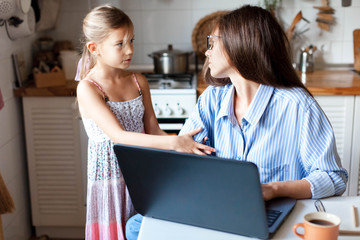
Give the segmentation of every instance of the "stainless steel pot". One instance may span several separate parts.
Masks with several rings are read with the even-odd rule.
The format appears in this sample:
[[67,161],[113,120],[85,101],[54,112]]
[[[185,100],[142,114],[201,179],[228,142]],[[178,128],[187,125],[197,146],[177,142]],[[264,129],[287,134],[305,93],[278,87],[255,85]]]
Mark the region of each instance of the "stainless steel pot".
[[193,53],[191,52],[183,52],[178,50],[174,50],[171,44],[169,44],[167,49],[158,51],[148,55],[148,56],[153,58],[154,65],[154,69],[155,73],[165,74],[180,73],[184,73],[188,72],[189,68],[189,56]]

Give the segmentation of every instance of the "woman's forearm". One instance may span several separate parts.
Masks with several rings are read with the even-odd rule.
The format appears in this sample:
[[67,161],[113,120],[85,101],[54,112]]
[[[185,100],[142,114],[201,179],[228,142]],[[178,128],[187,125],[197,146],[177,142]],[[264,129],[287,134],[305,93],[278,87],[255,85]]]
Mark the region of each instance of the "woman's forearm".
[[304,180],[286,181],[282,181],[266,183],[263,183],[262,186],[263,195],[265,200],[269,200],[278,197],[289,197],[297,199],[304,199],[311,198],[312,196],[310,183],[307,180],[303,179]]

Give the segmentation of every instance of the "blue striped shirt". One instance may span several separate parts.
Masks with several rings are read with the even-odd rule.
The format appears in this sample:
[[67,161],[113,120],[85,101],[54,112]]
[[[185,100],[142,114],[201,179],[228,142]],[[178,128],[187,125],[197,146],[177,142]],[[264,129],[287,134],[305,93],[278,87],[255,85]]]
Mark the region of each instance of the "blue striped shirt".
[[315,100],[303,89],[299,88],[281,89],[261,84],[246,113],[239,125],[234,114],[233,102],[235,89],[231,83],[223,87],[208,87],[199,98],[195,109],[179,134],[184,133],[199,127],[204,129],[193,138],[200,143],[205,136],[208,136],[207,145],[214,147],[218,157],[234,159],[253,162],[258,166],[260,179],[263,183],[276,181],[297,180],[305,179],[309,181],[313,198],[319,198],[336,195],[340,195],[345,191],[348,178],[348,172],[341,166],[341,162],[337,152],[333,130],[325,114]]

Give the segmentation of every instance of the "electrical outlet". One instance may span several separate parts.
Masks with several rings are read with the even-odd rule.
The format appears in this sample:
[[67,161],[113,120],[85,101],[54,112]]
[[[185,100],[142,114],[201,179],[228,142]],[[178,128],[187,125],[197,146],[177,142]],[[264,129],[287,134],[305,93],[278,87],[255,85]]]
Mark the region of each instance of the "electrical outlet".
[[345,7],[351,6],[351,4],[352,0],[342,0],[342,6]]

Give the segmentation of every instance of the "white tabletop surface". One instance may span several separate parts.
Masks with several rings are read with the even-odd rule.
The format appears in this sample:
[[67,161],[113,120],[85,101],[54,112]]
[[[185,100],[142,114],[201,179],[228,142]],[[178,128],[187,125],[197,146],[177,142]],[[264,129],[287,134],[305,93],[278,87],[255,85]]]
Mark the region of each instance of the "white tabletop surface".
[[[233,240],[254,239],[243,236],[197,227],[152,218],[144,217],[139,235],[138,240],[166,240],[170,239],[175,240],[197,240],[201,239],[212,240]],[[292,233],[292,226],[296,223],[303,222],[303,216],[307,213],[316,211],[314,204],[314,200],[309,199],[305,200],[298,200],[298,201],[294,209],[276,233],[272,239],[301,239]],[[349,222],[348,216],[351,218],[350,208],[355,204],[359,210],[360,202],[360,196],[355,197],[336,197],[321,199],[326,209],[328,213],[336,206],[337,208],[332,213],[344,214],[343,216],[339,216],[342,220],[344,222]],[[359,240],[360,236],[345,236],[341,235],[338,240]],[[360,231],[360,227],[355,229]],[[327,209],[328,206],[331,209]],[[347,218],[344,221],[343,218]],[[340,225],[341,230],[342,225]]]

